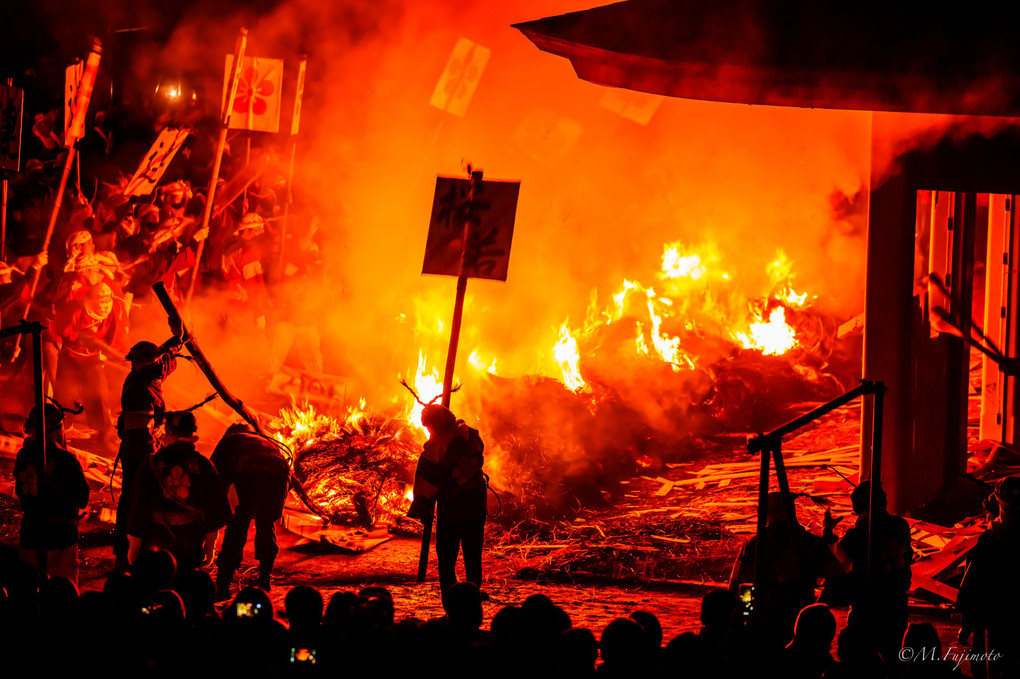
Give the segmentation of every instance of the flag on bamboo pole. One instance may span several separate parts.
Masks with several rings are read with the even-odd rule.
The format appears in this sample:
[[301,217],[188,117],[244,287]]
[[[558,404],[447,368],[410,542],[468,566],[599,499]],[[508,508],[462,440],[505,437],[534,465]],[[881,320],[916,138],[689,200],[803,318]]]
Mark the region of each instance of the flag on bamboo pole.
[[79,58],[75,63],[65,69],[64,112],[64,133],[65,145],[69,145],[74,142],[69,141],[68,132],[71,126],[74,114],[77,108],[77,95],[85,65]]
[[599,102],[600,106],[641,125],[647,125],[657,110],[662,101],[663,97],[635,91],[617,88],[607,87]]
[[460,38],[455,46],[430,100],[431,105],[457,116],[464,116],[469,103],[478,86],[482,74],[491,54],[491,50],[466,38]]
[[258,156],[250,163],[238,172],[215,193],[212,215],[217,215],[242,195],[248,187],[252,184],[265,172],[269,165],[270,155],[266,153]]
[[14,172],[18,172],[20,168],[20,158],[24,92],[21,88],[4,85],[0,85],[0,170]]
[[[279,122],[282,103],[282,92],[283,60],[252,57],[243,57],[237,85],[237,89],[230,115],[229,128],[275,133],[279,131]],[[225,62],[223,105],[225,109],[234,58],[234,54],[227,54]]]
[[302,58],[299,65],[296,93],[292,119],[291,132],[292,136],[297,135],[299,130],[299,125],[305,80],[307,60],[306,58]]
[[195,267],[196,257],[194,250],[189,247],[181,250],[171,262],[164,273],[156,281],[162,282],[171,298],[177,303],[181,303],[184,299],[185,295],[184,277]]
[[64,144],[71,147],[76,139],[81,139],[84,135],[84,120],[87,112],[97,75],[102,53],[101,43],[96,39],[87,58],[76,93],[74,111]]
[[138,168],[124,189],[123,195],[128,197],[135,196],[142,196],[150,194],[160,180],[179,149],[191,132],[187,129],[164,128],[142,160]]
[[[463,251],[464,274],[469,277],[506,281],[520,182],[482,180],[473,198],[469,201],[471,180],[438,176],[428,234],[422,274],[460,276]],[[465,250],[464,230],[469,223],[471,229]]]

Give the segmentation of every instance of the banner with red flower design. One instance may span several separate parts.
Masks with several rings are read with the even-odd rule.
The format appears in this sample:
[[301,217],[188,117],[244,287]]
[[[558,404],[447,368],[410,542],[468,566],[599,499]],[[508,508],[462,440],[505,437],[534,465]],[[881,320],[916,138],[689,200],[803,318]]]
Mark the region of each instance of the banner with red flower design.
[[[269,59],[245,56],[242,63],[236,96],[232,108],[229,127],[233,129],[241,129],[274,133],[279,132],[279,122],[282,103],[282,81],[284,62],[280,59]],[[224,79],[223,105],[225,105],[234,55],[227,54]]]

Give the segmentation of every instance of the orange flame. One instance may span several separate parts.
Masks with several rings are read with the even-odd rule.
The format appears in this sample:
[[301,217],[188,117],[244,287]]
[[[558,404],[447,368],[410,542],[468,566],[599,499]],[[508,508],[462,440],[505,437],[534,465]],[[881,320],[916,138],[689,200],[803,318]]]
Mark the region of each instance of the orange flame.
[[564,384],[572,390],[576,391],[584,388],[585,384],[579,370],[579,357],[576,340],[571,335],[567,320],[560,327],[559,340],[553,349],[553,354],[560,367]]
[[470,355],[468,359],[470,365],[480,372],[486,372],[493,375],[496,375],[496,358],[493,358],[490,364],[486,365],[485,361],[481,358],[477,349],[475,349]]
[[[428,403],[443,393],[443,383],[435,367],[428,373],[427,361],[424,354],[420,350],[417,371],[414,381],[414,387],[421,401]],[[416,401],[411,408],[407,416],[409,424],[427,435],[427,431],[421,422],[421,417],[423,406]]]
[[785,322],[785,308],[780,306],[773,309],[770,314],[767,322],[760,319],[750,325],[749,334],[738,332],[734,333],[734,337],[746,348],[759,350],[766,355],[777,355],[782,354],[797,345],[795,331]]

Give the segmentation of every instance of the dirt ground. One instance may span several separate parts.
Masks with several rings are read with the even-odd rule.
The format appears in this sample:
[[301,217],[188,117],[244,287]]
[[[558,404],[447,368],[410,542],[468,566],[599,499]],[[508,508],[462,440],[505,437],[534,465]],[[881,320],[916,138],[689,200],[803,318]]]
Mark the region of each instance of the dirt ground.
[[[575,583],[559,578],[523,579],[515,576],[512,561],[489,550],[484,556],[485,590],[491,597],[484,607],[485,626],[503,606],[519,604],[532,594],[544,594],[566,610],[575,626],[586,627],[598,632],[616,617],[625,617],[637,609],[651,611],[660,619],[666,641],[686,631],[698,630],[701,597],[716,586],[725,586],[725,581],[684,581],[613,584],[609,581],[597,582],[591,577],[579,577]],[[400,536],[361,554],[341,553],[336,547],[312,543],[280,529],[278,533],[281,550],[274,573],[271,595],[278,617],[284,620],[283,599],[288,589],[299,584],[316,587],[327,601],[335,592],[359,590],[370,585],[383,585],[393,594],[398,618],[414,617],[424,619],[441,617],[443,613],[439,597],[434,547],[431,556],[426,581],[420,585],[415,580],[421,541]],[[82,541],[80,582],[82,590],[100,590],[113,564],[109,527],[92,525]],[[923,602],[915,602],[912,620],[932,622],[939,630],[944,645],[955,642],[957,627],[951,620],[947,611]],[[254,583],[258,569],[252,550],[253,528],[245,552],[245,563],[234,587]],[[844,626],[847,610],[835,609],[840,629]],[[14,513],[5,511],[5,519]]]

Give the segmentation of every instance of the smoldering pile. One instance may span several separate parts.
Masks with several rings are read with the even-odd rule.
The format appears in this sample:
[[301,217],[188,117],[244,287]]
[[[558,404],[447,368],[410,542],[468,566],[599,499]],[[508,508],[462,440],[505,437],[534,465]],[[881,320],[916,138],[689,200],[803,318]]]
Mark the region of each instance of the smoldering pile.
[[686,338],[686,347],[701,343],[702,354],[721,356],[702,367],[678,371],[659,360],[612,351],[614,336],[633,336],[612,326],[590,341],[600,349],[581,356],[581,368],[586,384],[583,390],[572,391],[556,380],[536,377],[509,379],[488,374],[485,384],[474,388],[468,411],[480,414],[478,425],[486,442],[486,465],[495,483],[504,493],[504,520],[509,526],[526,519],[552,520],[572,516],[582,509],[619,503],[626,489],[620,483],[637,475],[657,475],[667,464],[689,459],[700,453],[732,446],[743,436],[771,429],[800,414],[806,405],[827,401],[851,387],[859,377],[860,337],[839,338],[835,320],[813,312],[796,319],[801,345],[781,355],[770,356],[733,346],[706,348],[718,339]]

